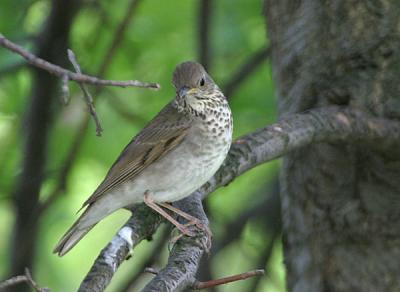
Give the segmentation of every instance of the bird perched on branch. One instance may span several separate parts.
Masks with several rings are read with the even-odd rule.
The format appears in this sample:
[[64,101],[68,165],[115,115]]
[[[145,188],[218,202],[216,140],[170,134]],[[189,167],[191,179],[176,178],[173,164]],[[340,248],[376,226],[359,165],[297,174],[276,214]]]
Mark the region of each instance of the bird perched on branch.
[[[142,202],[163,216],[177,227],[184,235],[193,236],[193,231],[188,227],[194,225],[200,228],[205,228],[198,219],[172,206],[167,202],[173,202],[185,198],[209,180],[219,168],[223,162],[231,145],[233,128],[231,111],[225,96],[200,64],[193,62],[184,62],[177,66],[173,75],[173,83],[176,89],[176,97],[160,111],[156,117],[127,145],[109,171],[103,181],[82,206],[87,208],[80,217],[66,233],[55,247],[54,252],[61,256],[66,253],[101,220],[118,209]],[[187,219],[190,223],[183,225],[177,221],[164,209],[168,209]]]

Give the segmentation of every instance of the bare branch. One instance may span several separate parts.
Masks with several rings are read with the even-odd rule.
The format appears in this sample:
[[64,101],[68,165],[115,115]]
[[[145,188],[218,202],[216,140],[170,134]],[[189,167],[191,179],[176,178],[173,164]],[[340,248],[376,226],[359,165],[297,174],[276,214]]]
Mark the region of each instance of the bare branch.
[[144,239],[151,237],[162,221],[161,217],[153,212],[143,204],[132,210],[132,216],[113,238],[109,244],[103,249],[89,272],[79,287],[79,291],[103,291],[107,286],[120,265],[128,256],[130,251],[139,243]]
[[16,285],[22,283],[27,282],[28,279],[27,279],[26,275],[19,275],[3,281],[1,282],[0,283],[0,290],[4,289],[10,286]]
[[[260,276],[264,275],[264,270],[262,269],[257,269],[259,270],[254,270],[239,274],[238,274],[231,276],[213,280],[202,282],[203,281],[194,280],[190,287],[195,290],[199,290],[206,289],[230,283],[237,281],[246,279],[251,277]],[[145,272],[156,275],[160,274],[158,270],[151,267],[147,267],[144,271]]]
[[20,55],[28,61],[32,65],[47,71],[61,78],[64,76],[68,76],[68,79],[73,80],[80,83],[85,83],[95,85],[109,86],[126,87],[130,87],[130,86],[156,89],[160,88],[159,84],[155,83],[150,83],[133,80],[124,81],[110,80],[98,79],[100,78],[79,73],[75,73],[71,71],[58,66],[38,57],[31,53],[27,51],[18,45],[5,38],[1,33],[0,35],[0,45],[5,48],[11,51]]
[[[98,117],[96,111],[94,104],[93,99],[91,95],[84,85],[82,83],[78,82],[79,85],[81,89],[84,94],[84,97],[88,107],[89,111],[95,122],[96,126],[96,132],[97,136],[101,136],[101,132],[103,131]],[[79,65],[76,59],[75,55],[71,49],[68,49],[68,57],[70,61],[73,65],[77,73],[81,74],[81,70]]]
[[[280,225],[278,229],[272,230],[272,234],[270,235],[271,237],[264,247],[257,260],[257,266],[261,266],[266,267],[270,261],[274,246],[276,241],[281,233],[281,227]],[[246,290],[249,292],[257,291],[259,286],[262,279],[260,278],[255,278],[248,289]],[[279,209],[282,206],[278,206]]]
[[27,279],[28,284],[34,289],[39,292],[48,292],[52,291],[50,289],[46,287],[42,288],[34,281],[28,268],[25,268],[25,275]]
[[45,287],[41,287],[34,281],[28,268],[25,268],[25,275],[16,276],[6,280],[2,282],[0,282],[0,290],[2,290],[8,287],[16,285],[22,283],[26,283],[37,292],[51,292],[50,288]]
[[260,269],[259,270],[255,270],[227,277],[222,278],[220,279],[212,280],[205,282],[196,281],[192,284],[192,288],[196,290],[206,289],[208,288],[217,286],[222,285],[233,282],[246,279],[251,277],[260,276],[264,275],[264,270]]
[[153,265],[159,261],[162,255],[161,250],[167,243],[168,239],[170,235],[170,228],[163,228],[162,233],[156,244],[154,244],[146,259],[142,262],[140,266],[137,270],[137,272],[131,275],[129,281],[123,285],[123,288],[117,290],[120,291],[136,291],[134,286],[139,278],[143,275],[143,271],[147,271],[148,267]]

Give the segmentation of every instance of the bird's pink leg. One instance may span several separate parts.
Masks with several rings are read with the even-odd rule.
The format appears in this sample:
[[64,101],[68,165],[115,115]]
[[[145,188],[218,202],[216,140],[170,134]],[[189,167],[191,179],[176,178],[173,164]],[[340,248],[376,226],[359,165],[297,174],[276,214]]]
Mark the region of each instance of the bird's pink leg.
[[202,229],[204,228],[204,224],[197,218],[175,207],[170,204],[166,203],[157,203],[161,206],[172,211],[177,214],[186,219],[189,221],[185,226],[190,226],[195,225],[200,228]]
[[151,197],[148,191],[146,191],[144,195],[144,203],[149,207],[158,213],[173,224],[179,230],[184,234],[188,236],[194,236],[194,233],[190,231],[187,227],[181,224],[177,221],[159,206],[157,204]]

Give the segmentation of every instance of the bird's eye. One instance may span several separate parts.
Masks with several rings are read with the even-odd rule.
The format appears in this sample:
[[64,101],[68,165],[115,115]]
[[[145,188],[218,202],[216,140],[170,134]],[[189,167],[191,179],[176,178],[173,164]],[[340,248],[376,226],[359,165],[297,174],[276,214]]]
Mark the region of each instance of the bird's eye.
[[204,78],[202,78],[199,83],[201,85],[199,86],[204,86],[205,82]]

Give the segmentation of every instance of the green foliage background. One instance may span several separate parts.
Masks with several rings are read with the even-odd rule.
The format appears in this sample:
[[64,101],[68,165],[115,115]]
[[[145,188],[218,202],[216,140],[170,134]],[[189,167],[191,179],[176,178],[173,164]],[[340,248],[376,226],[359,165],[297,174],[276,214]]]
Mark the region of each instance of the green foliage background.
[[[111,79],[135,79],[160,83],[162,87],[160,91],[132,88],[104,88],[101,94],[96,96],[98,113],[104,129],[102,138],[96,137],[92,121],[68,179],[67,192],[42,216],[34,273],[34,277],[40,284],[50,287],[55,291],[70,291],[76,289],[98,254],[129,216],[127,211],[118,211],[98,225],[65,257],[59,258],[50,252],[59,238],[77,217],[76,212],[86,197],[91,194],[127,142],[175,95],[170,81],[172,72],[177,63],[187,60],[197,60],[198,42],[197,18],[199,1],[166,0],[142,0],[105,77]],[[23,121],[31,88],[30,66],[24,66],[16,71],[6,71],[8,67],[21,62],[21,57],[0,48],[0,274],[0,279],[6,279],[9,260],[9,248],[14,218],[12,192],[21,166]],[[254,52],[267,45],[266,33],[261,0],[219,0],[214,2],[211,26],[211,49],[212,55],[210,73],[218,84],[223,87],[238,67]],[[128,1],[86,1],[73,24],[71,45],[85,73],[95,74],[113,37],[115,30],[125,13]],[[273,181],[278,169],[278,163],[270,163],[257,168],[242,176],[227,187],[219,190],[209,197],[209,213],[215,241],[224,236],[224,226],[245,209],[256,204],[265,195],[264,186]],[[276,118],[276,105],[270,65],[266,61],[230,98],[234,116],[235,138],[273,122]],[[55,185],[61,165],[77,130],[87,112],[78,87],[71,82],[71,102],[65,108],[58,103],[54,108],[55,116],[51,133],[45,184],[41,191],[41,199],[45,200]],[[0,4],[0,32],[10,39],[32,50],[32,41],[40,30],[49,11],[51,2],[46,0],[2,0]],[[261,267],[253,266],[269,237],[259,222],[249,221],[240,241],[232,243],[213,258],[213,277],[221,277]],[[268,276],[264,278],[262,291],[284,291],[284,276],[280,243],[277,243],[268,266]],[[133,258],[123,264],[107,291],[117,291],[148,252],[152,242],[143,242],[133,253]],[[248,282],[242,281],[222,287],[217,291],[244,291]],[[121,108],[130,113],[134,118],[124,117],[117,108]],[[166,246],[163,251],[165,262],[168,252]],[[143,280],[143,284],[152,277],[148,276]]]

